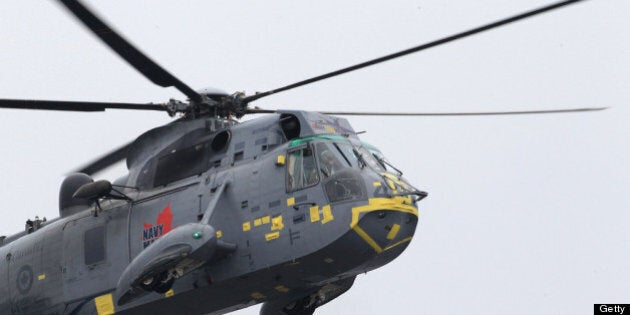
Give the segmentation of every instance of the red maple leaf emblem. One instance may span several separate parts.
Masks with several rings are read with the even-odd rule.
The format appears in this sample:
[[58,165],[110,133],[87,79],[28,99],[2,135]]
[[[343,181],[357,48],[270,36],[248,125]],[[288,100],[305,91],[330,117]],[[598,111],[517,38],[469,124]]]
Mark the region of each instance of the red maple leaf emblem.
[[172,225],[173,215],[171,210],[170,202],[158,215],[157,220],[155,225],[147,223],[143,223],[143,234],[140,236],[145,248],[160,237],[168,233],[173,229]]

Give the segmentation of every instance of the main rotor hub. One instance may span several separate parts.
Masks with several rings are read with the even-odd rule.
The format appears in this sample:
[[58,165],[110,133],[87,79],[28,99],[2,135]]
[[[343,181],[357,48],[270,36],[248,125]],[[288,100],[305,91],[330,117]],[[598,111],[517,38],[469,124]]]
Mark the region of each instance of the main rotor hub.
[[214,87],[208,87],[195,91],[201,95],[207,96],[209,98],[214,100],[219,101],[223,98],[229,96],[228,92],[225,91]]
[[163,105],[170,116],[180,113],[194,117],[207,116],[212,116],[224,118],[232,118],[230,117],[240,118],[247,113],[247,104],[245,92],[237,92],[231,95],[225,92],[215,88],[207,88],[199,91],[200,101],[194,101],[192,100],[188,103],[173,99]]

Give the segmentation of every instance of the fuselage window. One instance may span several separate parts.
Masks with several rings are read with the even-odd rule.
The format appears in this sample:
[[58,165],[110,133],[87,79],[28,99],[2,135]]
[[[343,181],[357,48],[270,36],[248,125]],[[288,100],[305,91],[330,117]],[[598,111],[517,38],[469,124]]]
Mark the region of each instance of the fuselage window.
[[319,178],[312,149],[309,147],[306,147],[288,152],[287,175],[287,191],[291,192],[312,186],[318,183]]
[[100,226],[86,231],[84,237],[84,255],[85,253],[84,261],[86,265],[90,266],[105,261],[105,226]]
[[158,161],[155,178],[154,179],[154,187],[162,186],[181,179],[202,173],[209,167],[209,163],[206,159],[209,143],[210,142],[204,142],[190,147],[172,151],[167,155],[160,157]]

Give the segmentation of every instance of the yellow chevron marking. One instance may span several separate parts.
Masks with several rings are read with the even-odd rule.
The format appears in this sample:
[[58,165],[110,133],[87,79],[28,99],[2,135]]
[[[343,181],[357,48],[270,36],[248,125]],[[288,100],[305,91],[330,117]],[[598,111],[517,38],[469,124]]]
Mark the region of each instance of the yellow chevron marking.
[[349,227],[354,230],[360,237],[378,253],[388,250],[401,244],[410,241],[411,237],[406,238],[383,249],[358,225],[360,214],[375,211],[395,211],[413,214],[413,215],[418,216],[418,209],[408,204],[405,204],[406,198],[402,197],[396,197],[394,198],[370,198],[368,201],[368,205],[360,206],[352,208],[352,220]]
[[310,212],[310,218],[311,222],[316,222],[320,220],[319,207],[317,206],[313,206],[309,208]]
[[262,224],[269,224],[270,222],[270,216],[268,215],[266,216],[261,218]]
[[393,240],[396,236],[398,233],[400,229],[400,225],[398,224],[394,224],[390,230],[386,237],[389,240]]
[[279,291],[277,292],[285,293],[289,292],[289,288],[285,287],[287,286],[281,285],[279,285],[275,287],[275,290]]
[[280,232],[272,232],[274,233],[269,233],[265,235],[265,237],[266,241],[270,241],[279,238],[280,234]]
[[112,294],[107,294],[105,295],[99,296],[94,299],[95,304],[97,312],[98,315],[113,315],[115,312]]
[[257,299],[264,299],[265,297],[266,296],[261,293],[257,292],[253,292],[251,295],[252,298]]
[[244,222],[242,226],[243,231],[247,231],[251,230],[251,224],[248,220],[248,222]]
[[284,228],[283,219],[281,215],[271,219],[272,223],[271,231],[281,230]]
[[285,156],[283,155],[279,155],[277,156],[276,165],[280,166],[285,165]]
[[323,217],[322,222],[320,223],[324,224],[333,220],[334,220],[334,217],[332,213],[331,207],[330,205],[326,205],[322,207]]
[[167,292],[165,292],[164,296],[167,298],[169,298],[173,296],[175,294],[173,289],[168,290]]

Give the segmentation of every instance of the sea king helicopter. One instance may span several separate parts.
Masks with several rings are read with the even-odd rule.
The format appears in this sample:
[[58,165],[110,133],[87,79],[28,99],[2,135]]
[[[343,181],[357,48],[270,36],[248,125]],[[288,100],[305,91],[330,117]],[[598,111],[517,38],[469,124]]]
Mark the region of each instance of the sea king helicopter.
[[[225,313],[264,302],[260,314],[312,314],[316,308],[338,297],[351,287],[357,275],[381,267],[400,255],[413,238],[418,220],[418,202],[428,195],[407,181],[374,145],[363,143],[344,115],[488,115],[556,113],[601,110],[597,108],[533,111],[456,113],[326,112],[260,109],[249,105],[257,99],[434,47],[584,0],[563,1],[392,54],[269,91],[248,95],[240,92],[229,94],[216,89],[194,90],[146,56],[77,0],[58,0],[70,12],[109,47],[152,82],[163,87],[174,87],[188,97],[188,101],[171,100],[163,104],[140,104],[0,99],[1,108],[73,111],[101,111],[115,109],[163,111],[178,119],[140,135],[136,140],[100,158],[66,177],[59,191],[59,217],[49,220],[28,220],[23,232],[0,238],[0,314],[196,314]],[[95,180],[90,176],[124,159],[129,173],[115,181]],[[241,123],[237,120],[248,114],[266,114]]]

